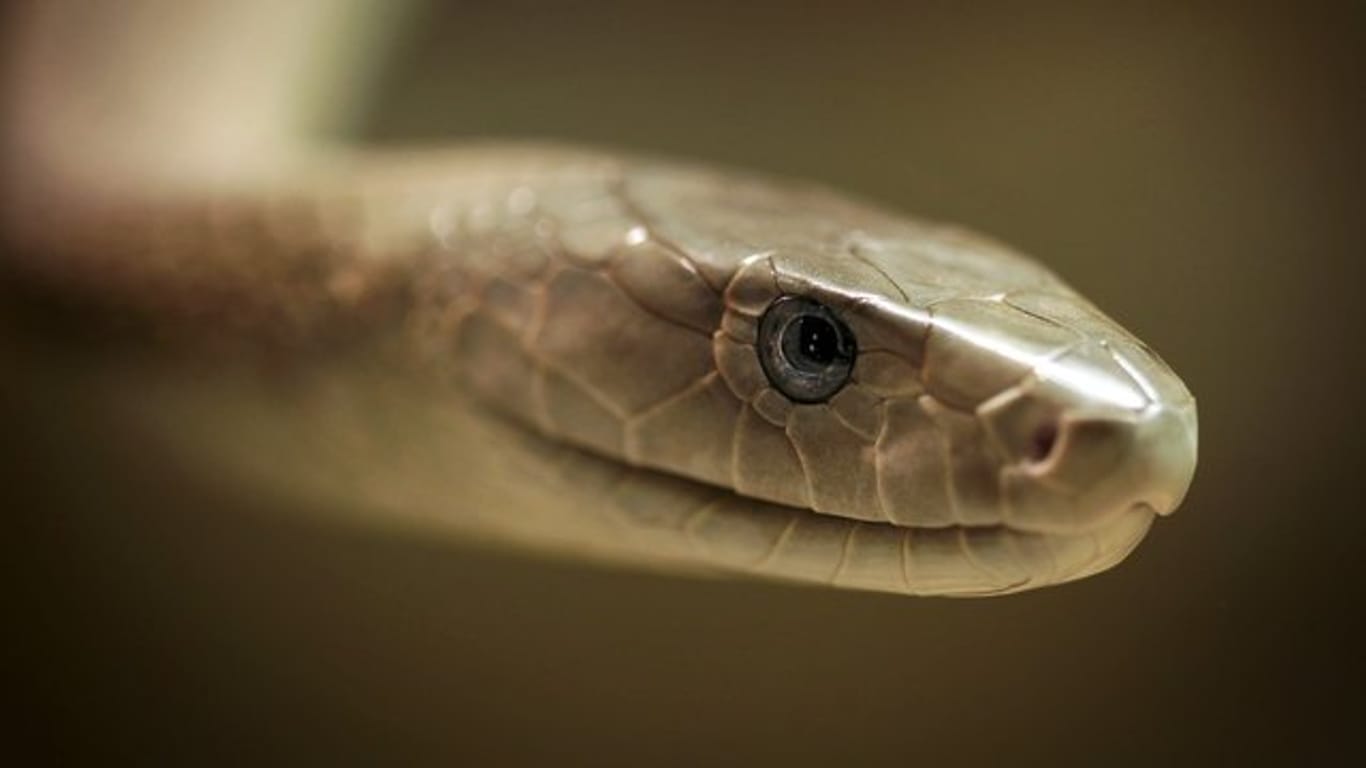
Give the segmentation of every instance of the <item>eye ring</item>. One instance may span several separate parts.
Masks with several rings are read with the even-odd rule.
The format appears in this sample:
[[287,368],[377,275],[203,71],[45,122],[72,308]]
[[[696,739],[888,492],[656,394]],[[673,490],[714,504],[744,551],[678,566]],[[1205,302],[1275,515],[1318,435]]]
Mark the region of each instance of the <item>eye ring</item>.
[[783,296],[773,300],[759,320],[757,351],[761,366],[772,386],[794,402],[809,404],[825,402],[843,388],[850,377],[857,354],[856,338],[845,323],[826,305],[802,296]]

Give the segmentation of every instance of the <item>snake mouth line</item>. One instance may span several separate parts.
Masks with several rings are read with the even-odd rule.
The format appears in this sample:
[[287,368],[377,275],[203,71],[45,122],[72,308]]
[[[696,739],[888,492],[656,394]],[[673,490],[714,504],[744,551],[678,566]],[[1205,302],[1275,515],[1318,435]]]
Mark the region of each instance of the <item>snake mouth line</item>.
[[1140,504],[1107,518],[1105,522],[1077,532],[1030,531],[1004,524],[922,527],[853,519],[752,499],[729,490],[648,468],[626,473],[637,477],[631,483],[686,484],[705,494],[703,502],[672,515],[631,505],[632,492],[619,495],[621,506],[634,521],[662,527],[677,534],[693,557],[727,571],[782,580],[905,594],[963,596],[1005,594],[1078,579],[1109,568],[1127,556],[1146,534],[1156,513]]

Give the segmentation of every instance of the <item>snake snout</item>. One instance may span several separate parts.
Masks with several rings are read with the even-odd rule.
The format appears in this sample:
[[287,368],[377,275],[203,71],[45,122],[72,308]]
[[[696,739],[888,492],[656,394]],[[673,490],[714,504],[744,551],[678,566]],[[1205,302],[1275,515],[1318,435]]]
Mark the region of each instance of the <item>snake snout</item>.
[[1181,504],[1193,479],[1196,465],[1198,435],[1196,406],[1192,400],[1178,407],[1158,406],[1139,424],[1139,465],[1144,471],[1143,477],[1144,501],[1159,515],[1171,514]]
[[1196,449],[1195,412],[1193,403],[1180,408],[1157,404],[1141,412],[1063,414],[1055,420],[1044,420],[1016,436],[1018,462],[1004,469],[1003,488],[1008,521],[1023,528],[1044,531],[1074,531],[1112,520],[1116,514],[1133,511],[1164,515],[1174,511],[1186,493],[1194,473]]

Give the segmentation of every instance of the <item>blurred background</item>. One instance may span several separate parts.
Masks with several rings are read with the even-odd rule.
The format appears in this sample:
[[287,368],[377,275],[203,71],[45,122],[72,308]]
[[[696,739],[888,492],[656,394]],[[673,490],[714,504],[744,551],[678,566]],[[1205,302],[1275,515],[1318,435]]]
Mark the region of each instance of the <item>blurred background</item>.
[[156,444],[138,442],[100,402],[65,395],[61,383],[90,377],[88,338],[10,307],[0,337],[0,504],[9,528],[7,657],[15,665],[21,737],[50,758],[371,758],[541,764],[1125,764],[1299,762],[1361,750],[1363,557],[1363,256],[1363,23],[1354,4],[1028,3],[665,3],[434,2],[412,12],[378,79],[357,86],[364,111],[337,131],[377,144],[432,143],[466,135],[540,136],[654,151],[813,179],[931,218],[970,224],[1040,258],[1164,355],[1200,399],[1201,467],[1186,504],[1115,571],[1065,587],[981,602],[902,598],[771,585],[671,578],[487,552],[454,542],[324,525],[277,501],[187,470]]

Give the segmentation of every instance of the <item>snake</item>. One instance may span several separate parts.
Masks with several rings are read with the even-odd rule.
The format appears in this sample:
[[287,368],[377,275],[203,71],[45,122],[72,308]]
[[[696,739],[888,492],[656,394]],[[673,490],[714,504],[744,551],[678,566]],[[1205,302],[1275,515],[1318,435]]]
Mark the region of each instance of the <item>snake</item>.
[[[380,486],[394,492],[361,515],[422,520],[425,531],[497,539],[519,549],[675,572],[698,572],[915,595],[999,595],[1073,581],[1119,564],[1186,495],[1197,463],[1197,422],[1194,396],[1157,354],[1040,263],[987,236],[903,214],[814,183],[659,156],[543,141],[469,141],[404,150],[254,142],[253,125],[282,125],[280,93],[268,90],[255,112],[208,105],[212,76],[144,105],[79,119],[68,105],[147,69],[138,45],[183,56],[226,34],[207,12],[156,16],[135,4],[100,16],[75,3],[32,8],[16,55],[27,81],[8,90],[19,118],[6,140],[5,274],[75,302],[145,319],[153,334],[191,340],[169,349],[284,349],[291,364],[307,370],[328,350],[347,349],[405,386],[399,435],[356,434],[324,441],[343,461],[316,465],[317,483],[345,498]],[[283,408],[269,418],[277,432],[337,429],[334,411],[313,420]],[[283,55],[263,55],[249,85],[271,73],[290,83]],[[154,117],[185,131],[176,142],[134,140],[130,125],[162,139]],[[93,30],[113,42],[83,47],[86,62],[66,62]],[[67,139],[93,127],[104,137],[91,148]],[[297,36],[280,33],[280,50],[297,50]]]

